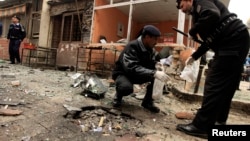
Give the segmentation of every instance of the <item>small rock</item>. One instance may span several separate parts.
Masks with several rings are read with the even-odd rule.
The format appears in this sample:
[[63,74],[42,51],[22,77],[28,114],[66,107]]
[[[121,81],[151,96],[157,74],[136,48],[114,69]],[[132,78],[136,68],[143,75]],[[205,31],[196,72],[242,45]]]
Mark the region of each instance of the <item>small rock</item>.
[[19,115],[23,112],[19,110],[5,109],[0,109],[0,115],[10,116],[14,116]]
[[140,95],[136,95],[135,98],[141,100],[143,100],[145,95],[138,94]]
[[194,118],[194,114],[193,113],[185,112],[178,112],[175,114],[176,118],[181,119],[193,119]]
[[15,80],[17,81],[11,81],[12,86],[19,86],[21,84],[19,80]]

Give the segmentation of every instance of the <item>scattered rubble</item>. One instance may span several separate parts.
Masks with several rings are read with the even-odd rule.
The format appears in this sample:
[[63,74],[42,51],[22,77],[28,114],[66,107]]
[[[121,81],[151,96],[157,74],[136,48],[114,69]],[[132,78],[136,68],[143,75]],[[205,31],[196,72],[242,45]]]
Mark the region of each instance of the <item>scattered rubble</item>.
[[176,118],[181,119],[185,119],[192,120],[194,118],[195,114],[194,113],[186,112],[178,112],[175,114]]
[[9,116],[13,116],[20,115],[22,112],[23,111],[11,109],[7,109],[3,108],[4,109],[0,109],[0,115]]
[[[90,79],[84,79],[80,78],[85,75],[80,73],[79,77],[73,77],[76,72],[32,68],[20,65],[10,65],[3,63],[1,69],[0,96],[0,103],[2,112],[0,120],[0,140],[20,140],[24,141],[39,140],[61,140],[108,141],[162,141],[166,140],[191,141],[204,141],[202,139],[186,135],[176,131],[176,124],[181,123],[188,123],[199,107],[200,101],[191,102],[180,99],[171,93],[174,85],[178,84],[175,78],[171,83],[166,85],[165,94],[155,103],[162,111],[158,114],[151,113],[140,106],[145,93],[146,84],[134,86],[134,93],[124,98],[124,104],[122,108],[116,109],[112,107],[112,102],[115,91],[114,82],[107,78],[93,76],[98,78],[91,82]],[[245,124],[250,122],[249,115],[240,112],[232,111],[230,115],[229,123]],[[106,94],[101,98],[95,98],[84,95],[91,91],[96,94]],[[13,86],[10,82],[19,80],[20,84]],[[92,91],[96,88],[105,88],[96,91]],[[102,87],[95,87],[95,84],[100,84]],[[172,77],[177,74],[171,74]]]

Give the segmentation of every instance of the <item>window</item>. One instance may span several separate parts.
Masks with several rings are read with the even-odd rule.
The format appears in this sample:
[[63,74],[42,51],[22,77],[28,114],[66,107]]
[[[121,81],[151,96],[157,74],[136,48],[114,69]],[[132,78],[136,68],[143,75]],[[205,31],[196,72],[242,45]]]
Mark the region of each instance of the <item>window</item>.
[[67,14],[63,15],[63,19],[62,34],[62,41],[80,41],[82,40],[81,27],[81,26],[83,22],[83,14],[81,13],[78,15],[77,13],[73,13],[71,14]]
[[32,21],[31,25],[32,25],[31,30],[32,34],[31,32],[32,39],[38,39],[39,37],[40,23],[41,17],[41,13],[40,13],[42,9],[42,5],[43,1],[41,0],[32,0],[32,13],[31,11],[32,16],[31,21],[32,19],[31,23]]

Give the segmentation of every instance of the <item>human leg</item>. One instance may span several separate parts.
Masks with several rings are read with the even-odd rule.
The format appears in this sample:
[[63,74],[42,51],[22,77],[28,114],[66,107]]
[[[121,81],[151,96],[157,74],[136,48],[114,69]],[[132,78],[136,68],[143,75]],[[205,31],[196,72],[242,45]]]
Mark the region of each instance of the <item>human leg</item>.
[[116,79],[115,81],[116,87],[116,92],[115,97],[113,102],[113,106],[116,107],[117,107],[121,106],[122,102],[123,95],[124,96],[126,96],[132,93],[133,91],[133,84],[127,77],[123,75],[119,75]]
[[11,64],[15,64],[15,60],[14,51],[14,47],[13,47],[15,42],[13,41],[15,40],[10,40],[9,43],[9,56],[10,62]]
[[152,112],[156,113],[160,112],[160,109],[154,105],[152,95],[154,81],[151,81],[151,83],[147,85],[147,90],[143,100],[141,104],[141,106],[147,109]]
[[[222,57],[214,59],[213,63],[207,75],[205,83],[204,94],[202,103],[201,107],[198,111],[193,121],[189,124],[181,124],[177,125],[177,129],[190,135],[202,137],[206,137],[210,129],[214,125],[216,121],[222,122],[226,122],[227,117],[230,109],[231,100],[237,87],[240,71],[239,66],[240,68],[239,62],[236,57]],[[224,111],[223,114],[219,112]]]
[[219,57],[215,61],[215,63],[212,69],[210,74],[209,74],[205,83],[204,96],[202,103],[202,106],[197,113],[196,116],[193,121],[193,124],[199,128],[203,129],[204,130],[208,130],[213,126],[216,121],[221,122],[226,122],[229,113],[231,101],[238,86],[238,79],[240,75],[241,71],[240,67],[241,65],[239,62],[237,57],[229,56],[227,57]]
[[147,82],[151,82],[147,85],[146,89],[146,93],[143,100],[141,104],[141,106],[150,111],[156,113],[160,112],[160,109],[154,105],[154,101],[152,97],[153,87],[154,82],[154,78],[139,76],[137,76],[133,77],[137,79],[130,78],[130,80],[131,80],[133,84],[142,84]]
[[21,41],[19,40],[15,40],[14,47],[14,55],[17,62],[18,63],[20,63],[20,55],[19,50]]

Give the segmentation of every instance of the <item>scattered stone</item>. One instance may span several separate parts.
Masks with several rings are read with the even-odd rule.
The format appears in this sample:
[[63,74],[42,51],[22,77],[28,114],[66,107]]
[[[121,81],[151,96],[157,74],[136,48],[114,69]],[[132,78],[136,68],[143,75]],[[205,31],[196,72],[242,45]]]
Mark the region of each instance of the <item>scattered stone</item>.
[[16,102],[18,101],[14,102],[16,101],[0,101],[0,105],[7,105],[16,106],[20,104],[22,103],[20,102]]
[[21,84],[19,80],[14,80],[16,81],[11,81],[12,86],[20,86],[20,84]]
[[66,103],[67,102],[71,102],[72,100],[72,98],[65,98]]
[[143,99],[145,95],[139,94],[138,94],[134,97],[139,100],[143,100]]
[[28,74],[34,74],[36,72],[32,69],[28,71]]
[[25,136],[27,137],[22,137],[21,141],[30,141],[31,137],[29,136]]
[[178,112],[175,114],[176,118],[181,119],[189,119],[189,120],[193,119],[195,115],[193,113],[185,112]]
[[0,115],[10,116],[14,116],[19,115],[23,112],[19,110],[5,109],[0,109]]
[[74,107],[64,104],[63,107],[67,109],[69,111],[82,111],[82,109],[80,108]]
[[138,137],[143,137],[145,134],[139,131],[136,131],[135,135]]
[[15,75],[16,74],[3,74],[2,73],[1,78],[16,78]]

